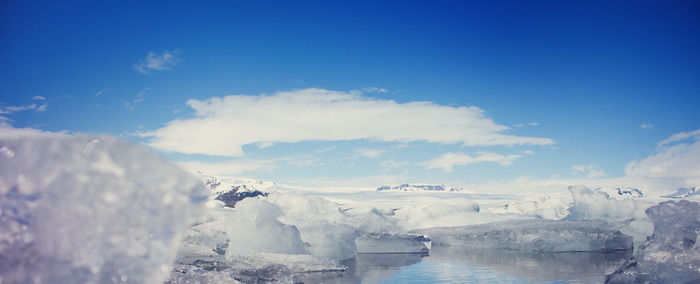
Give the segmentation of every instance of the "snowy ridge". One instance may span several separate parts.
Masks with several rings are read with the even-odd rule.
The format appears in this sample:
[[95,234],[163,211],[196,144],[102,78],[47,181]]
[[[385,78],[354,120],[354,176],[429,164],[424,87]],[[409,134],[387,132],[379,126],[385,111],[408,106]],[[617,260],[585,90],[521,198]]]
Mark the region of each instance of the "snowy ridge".
[[272,182],[267,182],[260,179],[256,180],[240,178],[224,177],[218,177],[205,175],[198,171],[197,174],[210,191],[210,199],[222,201],[226,207],[235,207],[236,203],[246,198],[257,197],[267,197],[270,193],[276,187],[276,183]]
[[700,187],[696,186],[692,187],[686,187],[678,188],[676,193],[671,194],[661,197],[672,198],[687,198],[689,197],[700,196]]
[[423,192],[427,191],[446,192],[454,192],[461,191],[464,189],[454,186],[436,185],[410,184],[403,184],[395,186],[381,186],[377,188],[377,191],[392,191],[415,192]]
[[641,190],[637,188],[627,187],[599,187],[592,190],[594,191],[603,192],[608,194],[611,198],[616,199],[633,199],[647,197]]

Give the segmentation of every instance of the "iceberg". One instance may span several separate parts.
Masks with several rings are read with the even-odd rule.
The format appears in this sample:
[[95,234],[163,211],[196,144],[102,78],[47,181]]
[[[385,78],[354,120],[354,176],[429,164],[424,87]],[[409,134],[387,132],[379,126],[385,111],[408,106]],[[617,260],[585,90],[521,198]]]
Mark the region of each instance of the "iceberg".
[[244,256],[238,254],[220,262],[199,261],[192,264],[177,264],[171,273],[171,277],[166,283],[246,283],[278,283],[319,282],[318,279],[339,277],[346,269],[344,265],[337,261],[317,258],[309,255],[257,253]]
[[536,219],[532,220],[507,221],[460,227],[441,227],[416,230],[411,232],[429,236],[434,246],[455,246],[479,249],[501,249],[527,251],[556,252],[581,251],[599,251],[606,252],[620,250],[627,250],[632,248],[632,237],[623,234],[607,222],[600,220],[566,221],[544,220]]
[[384,254],[427,254],[429,251],[431,243],[429,237],[422,235],[402,235],[380,234],[365,234],[355,239],[358,253],[371,254],[381,253]]
[[646,210],[646,212],[654,223],[654,229],[653,234],[641,248],[634,253],[633,257],[614,272],[606,277],[606,283],[700,283],[700,247],[697,243],[700,232],[700,204],[683,200],[677,202],[671,201],[663,202]]
[[610,197],[609,194],[603,191],[594,191],[582,186],[570,186],[569,189],[573,198],[574,204],[569,210],[570,214],[563,219],[566,220],[604,220],[608,222],[621,224],[620,231],[625,234],[632,236],[636,245],[641,245],[644,241],[653,231],[653,225],[651,221],[645,213],[645,210],[653,205],[653,203],[635,199],[615,199]]
[[206,190],[198,180],[145,148],[107,136],[71,135],[24,129],[0,128],[0,145],[7,153],[0,156],[0,279],[1,283],[101,283],[123,281],[138,283],[163,283],[175,256],[175,250],[184,231],[200,213],[207,196]]

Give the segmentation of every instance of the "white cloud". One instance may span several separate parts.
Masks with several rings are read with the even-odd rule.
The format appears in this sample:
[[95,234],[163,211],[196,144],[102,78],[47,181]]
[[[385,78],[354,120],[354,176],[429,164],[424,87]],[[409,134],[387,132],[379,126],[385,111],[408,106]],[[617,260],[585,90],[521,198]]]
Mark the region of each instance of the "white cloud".
[[508,127],[497,124],[478,107],[450,107],[427,102],[417,102],[399,103],[389,100],[364,97],[356,92],[343,92],[311,88],[264,95],[232,95],[224,97],[213,97],[206,100],[189,100],[186,104],[195,110],[195,118],[173,120],[161,128],[144,134],[150,138],[149,145],[162,150],[186,153],[231,156],[243,155],[242,146],[255,143],[296,142],[315,140],[338,141],[344,140],[367,139],[388,142],[401,142],[420,141],[470,146],[517,145],[549,145],[554,143],[552,139],[519,136],[506,134]]
[[48,106],[46,103],[40,104],[33,103],[33,104],[17,106],[4,106],[0,105],[0,115],[4,114],[7,115],[22,111],[32,110],[38,112],[42,112],[47,110]]
[[147,87],[140,91],[138,95],[135,99],[130,102],[128,101],[124,102],[125,106],[126,109],[130,111],[134,111],[136,107],[136,105],[142,103],[145,99],[144,97],[146,93],[152,89],[149,87]]
[[654,126],[650,123],[645,123],[647,124],[642,124],[638,127],[645,129],[652,129],[653,127]]
[[530,150],[524,150],[520,152],[521,154],[528,155],[534,155],[535,153],[534,151]]
[[389,90],[384,88],[370,87],[368,88],[364,88],[363,91],[367,93],[385,93],[389,92]]
[[541,123],[537,122],[530,122],[526,125],[531,126],[537,126]]
[[382,161],[379,165],[380,167],[387,168],[394,168],[406,166],[410,164],[409,162],[399,162],[392,160],[385,160],[387,161]]
[[286,162],[288,164],[299,168],[304,167],[313,167],[322,166],[325,164],[321,159],[317,158],[291,158],[289,159],[284,159]]
[[576,165],[572,166],[572,168],[574,172],[574,174],[581,176],[585,176],[587,178],[594,178],[606,176],[604,170],[599,167],[598,165],[594,164],[590,164],[588,165]]
[[[625,171],[626,175],[631,176],[637,176],[663,178],[700,178],[700,140],[700,129],[690,132],[683,132],[675,134],[659,143],[659,148],[657,153],[640,161],[634,161],[627,164]],[[687,142],[671,146],[668,144],[685,140],[691,138],[693,139]]]
[[36,100],[42,101],[46,100],[46,98],[42,96],[37,96],[39,95],[35,96],[31,99]]
[[101,89],[99,90],[95,93],[96,98],[97,97],[101,95],[105,92],[110,91],[110,89]]
[[380,157],[385,151],[386,150],[379,149],[359,148],[354,150],[363,157],[376,158]]
[[488,162],[493,162],[503,166],[511,166],[514,160],[522,158],[522,155],[514,154],[508,155],[498,154],[500,153],[485,152],[479,153],[475,156],[467,154],[461,153],[448,152],[435,159],[421,163],[424,166],[428,169],[441,169],[447,172],[452,172],[454,166],[460,166],[477,163]]
[[165,50],[161,54],[157,54],[153,52],[149,52],[146,58],[133,65],[133,68],[138,72],[142,74],[148,74],[153,71],[172,71],[177,64],[183,60],[180,57],[181,51],[177,50],[173,51]]
[[658,147],[661,147],[671,143],[680,141],[692,138],[696,140],[700,137],[700,129],[697,130],[688,132],[682,132],[675,134],[664,140],[658,143]]
[[256,160],[243,159],[239,160],[234,160],[218,162],[187,161],[175,162],[182,168],[189,172],[201,171],[210,175],[229,176],[240,176],[247,172],[262,170],[271,170],[278,167],[277,161],[273,160]]

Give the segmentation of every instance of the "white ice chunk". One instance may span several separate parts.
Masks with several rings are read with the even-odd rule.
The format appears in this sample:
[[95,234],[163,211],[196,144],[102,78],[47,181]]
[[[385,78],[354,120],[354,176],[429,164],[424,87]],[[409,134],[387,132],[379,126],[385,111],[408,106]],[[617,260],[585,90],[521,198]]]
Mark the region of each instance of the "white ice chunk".
[[575,221],[560,221],[535,219],[531,220],[505,221],[471,226],[434,228],[415,230],[414,233],[423,234],[429,236],[434,246],[442,245],[484,249],[504,249],[528,251],[543,251],[547,252],[570,251],[601,251],[624,250],[632,248],[632,238],[619,232],[610,226],[607,222],[599,220]]
[[410,203],[399,208],[395,211],[395,217],[399,220],[398,223],[404,230],[408,230],[440,226],[458,226],[468,224],[473,224],[472,221],[476,216],[480,209],[479,205],[475,202],[469,199],[463,198],[455,198],[448,200],[426,198],[421,202]]
[[634,199],[624,199],[618,200],[611,198],[607,193],[600,191],[594,191],[582,186],[572,186],[568,188],[573,197],[574,205],[569,209],[570,213],[564,220],[591,220],[598,219],[610,222],[627,222],[625,226],[620,228],[620,231],[633,237],[636,244],[641,244],[652,233],[653,225],[651,221],[644,212],[648,208],[654,204],[648,202]]
[[355,239],[355,242],[357,246],[358,253],[372,254],[373,253],[383,254],[388,253],[400,254],[411,253],[424,254],[428,253],[430,239],[422,235],[412,235],[372,234],[365,234]]
[[299,282],[322,283],[318,278],[330,273],[332,277],[340,277],[345,270],[345,266],[336,261],[318,258],[308,255],[257,253],[244,256],[240,255],[232,256],[221,262],[214,262],[202,261],[189,265],[176,265],[167,283],[236,283],[240,281],[244,283],[295,283]]
[[569,213],[568,209],[570,205],[561,199],[557,198],[552,198],[548,196],[529,196],[524,200],[510,203],[504,206],[493,207],[486,209],[490,212],[504,214],[514,214],[526,216],[531,216],[546,219],[558,220],[566,217]]
[[199,213],[207,192],[198,180],[144,148],[107,136],[70,135],[18,129],[5,128],[0,131],[0,144],[5,150],[4,156],[0,157],[0,225],[0,278],[2,283],[100,283],[122,281],[137,283],[158,283],[163,281],[167,271],[160,268],[169,266],[174,259],[176,246],[183,232]]
[[700,235],[700,204],[682,200],[678,202],[668,201],[649,208],[646,212],[654,223],[654,233],[644,245],[635,252],[633,257],[605,279],[607,283],[700,283],[700,246],[697,242]]
[[283,213],[279,207],[265,200],[250,198],[246,198],[236,204],[236,209],[225,208],[220,210],[231,213],[223,216],[220,220],[202,225],[224,230],[229,238],[229,244],[226,253],[227,256],[239,255],[246,255],[252,253],[270,253],[293,254],[301,254],[306,253],[305,245],[300,236],[300,232],[296,227],[282,223],[278,219]]

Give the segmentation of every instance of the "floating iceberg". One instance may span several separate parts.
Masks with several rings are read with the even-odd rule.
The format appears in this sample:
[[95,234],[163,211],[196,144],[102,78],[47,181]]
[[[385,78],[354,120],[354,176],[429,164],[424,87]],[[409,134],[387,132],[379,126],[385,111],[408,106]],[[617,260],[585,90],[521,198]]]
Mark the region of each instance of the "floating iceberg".
[[447,200],[423,198],[416,202],[407,204],[395,210],[394,217],[398,220],[397,224],[405,230],[409,230],[439,226],[454,226],[471,224],[482,215],[477,214],[480,210],[479,204],[469,199],[463,198],[455,198]]
[[238,281],[245,283],[286,283],[309,282],[327,277],[339,277],[347,269],[340,262],[318,258],[307,255],[257,253],[244,256],[240,255],[232,256],[221,262],[200,261],[190,264],[177,264],[171,274],[170,279],[165,283],[238,283]]
[[570,214],[563,219],[566,220],[604,220],[608,222],[621,224],[620,231],[625,234],[632,236],[636,245],[641,245],[644,241],[653,231],[653,225],[651,221],[645,213],[645,210],[653,205],[653,203],[634,199],[613,199],[605,191],[594,191],[582,186],[570,186],[569,189],[572,195],[575,204],[569,210]]
[[632,248],[632,237],[623,234],[606,222],[601,220],[567,221],[541,220],[528,220],[506,221],[470,226],[433,228],[417,230],[412,232],[429,236],[434,246],[456,246],[481,249],[502,249],[528,251],[557,252],[570,251],[604,251],[626,250]]
[[144,148],[106,136],[69,135],[24,129],[0,128],[0,145],[8,154],[0,156],[0,279],[1,283],[101,283],[123,281],[138,283],[158,283],[163,281],[175,256],[175,249],[183,232],[194,220],[207,197],[205,189],[200,182],[173,164],[162,159]]
[[654,223],[654,233],[642,247],[635,252],[634,256],[617,270],[606,278],[606,283],[700,283],[700,247],[697,243],[700,232],[700,204],[682,200],[677,202],[667,201],[645,210]]
[[419,235],[402,235],[380,234],[366,234],[354,239],[359,253],[367,253],[403,254],[407,253],[426,254],[428,253],[431,245],[430,240],[427,236]]

